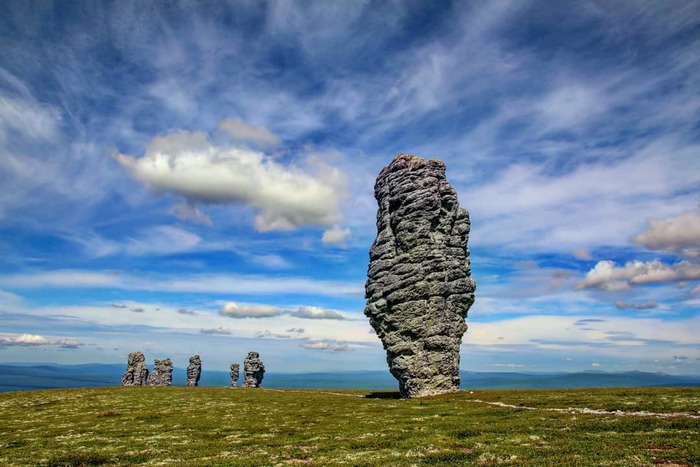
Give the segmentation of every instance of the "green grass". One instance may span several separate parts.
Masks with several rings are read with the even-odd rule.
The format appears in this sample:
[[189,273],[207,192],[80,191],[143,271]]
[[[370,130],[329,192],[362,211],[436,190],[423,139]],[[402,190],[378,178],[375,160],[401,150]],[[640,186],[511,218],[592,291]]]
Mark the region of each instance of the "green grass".
[[[368,399],[362,391],[231,390],[226,388],[147,387],[141,388],[100,388],[0,393],[0,466],[176,465],[189,466],[221,465],[248,466],[304,465],[323,466],[498,465],[577,466],[598,465],[637,466],[649,465],[684,466],[700,465],[700,420],[686,415],[700,415],[700,388],[492,391],[462,392],[435,397],[409,400],[392,399],[392,393],[379,393]],[[669,418],[554,411],[571,407],[623,412],[686,413]],[[486,402],[515,405],[520,408],[499,407]]]

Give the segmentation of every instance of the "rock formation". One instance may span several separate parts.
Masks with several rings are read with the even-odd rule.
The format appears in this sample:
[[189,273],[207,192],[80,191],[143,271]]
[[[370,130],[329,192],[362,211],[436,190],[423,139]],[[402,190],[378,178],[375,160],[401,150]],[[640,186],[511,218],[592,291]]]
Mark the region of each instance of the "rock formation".
[[379,206],[377,216],[377,236],[370,250],[365,313],[385,348],[390,371],[398,381],[401,397],[418,397],[459,390],[459,367],[461,338],[467,329],[465,319],[474,299],[475,283],[471,277],[467,244],[470,222],[467,211],[459,207],[456,192],[446,179],[444,162],[435,159],[427,161],[415,156],[400,154],[377,176],[374,193]]
[[189,358],[189,364],[187,368],[187,386],[198,386],[201,374],[201,360],[199,355],[195,355]]
[[235,363],[230,365],[230,374],[231,380],[230,387],[233,388],[237,388],[238,386],[239,373],[240,365]]
[[127,368],[123,376],[121,384],[123,386],[144,386],[148,384],[149,372],[146,363],[144,354],[140,351],[138,351],[129,353],[128,359]]
[[162,360],[156,359],[154,361],[154,368],[148,379],[148,386],[168,386],[172,385],[172,378],[173,366],[172,361],[168,358]]
[[263,362],[260,360],[258,352],[249,352],[244,361],[244,381],[243,388],[255,388],[260,387],[264,376],[265,368]]

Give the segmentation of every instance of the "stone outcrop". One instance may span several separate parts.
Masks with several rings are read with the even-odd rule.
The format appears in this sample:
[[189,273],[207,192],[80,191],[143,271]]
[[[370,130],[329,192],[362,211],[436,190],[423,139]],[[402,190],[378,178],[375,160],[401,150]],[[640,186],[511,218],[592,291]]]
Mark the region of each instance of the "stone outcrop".
[[230,387],[233,388],[237,388],[238,386],[239,373],[240,365],[235,363],[230,365],[230,374],[231,380]]
[[243,387],[248,388],[255,388],[260,387],[264,376],[265,368],[263,362],[260,360],[258,352],[249,352],[244,361],[244,382]]
[[172,386],[172,378],[173,366],[172,361],[168,358],[162,360],[156,359],[154,361],[154,368],[148,379],[148,386]]
[[446,179],[444,162],[437,160],[428,160],[400,153],[377,177],[374,192],[378,205],[377,236],[370,250],[365,313],[385,348],[390,372],[399,382],[402,397],[418,397],[459,390],[459,354],[462,337],[467,329],[465,319],[474,299],[476,283],[472,280],[467,245],[470,222],[468,212],[459,206],[456,192]]
[[189,364],[187,368],[187,386],[198,386],[201,374],[201,360],[199,355],[193,355],[189,360]]
[[128,359],[127,368],[123,376],[121,384],[123,386],[144,386],[148,384],[149,373],[144,354],[140,351],[139,351],[129,353]]

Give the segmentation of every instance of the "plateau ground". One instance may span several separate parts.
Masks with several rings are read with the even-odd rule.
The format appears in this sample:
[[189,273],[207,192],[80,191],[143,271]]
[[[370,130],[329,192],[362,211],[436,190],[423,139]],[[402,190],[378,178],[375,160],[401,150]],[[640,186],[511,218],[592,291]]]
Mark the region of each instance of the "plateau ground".
[[700,464],[700,388],[631,388],[623,389],[468,391],[411,400],[396,399],[398,393],[337,390],[246,389],[166,387],[68,389],[0,393],[0,464],[9,466],[166,465],[202,466],[207,465],[255,466],[274,465],[357,466],[392,465],[496,465],[648,465],[687,466]]

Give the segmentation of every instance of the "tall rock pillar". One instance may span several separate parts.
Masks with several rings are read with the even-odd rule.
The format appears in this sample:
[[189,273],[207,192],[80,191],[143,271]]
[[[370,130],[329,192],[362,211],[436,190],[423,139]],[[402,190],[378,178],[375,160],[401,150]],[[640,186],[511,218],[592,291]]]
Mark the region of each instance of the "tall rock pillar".
[[377,176],[374,192],[378,204],[377,236],[370,250],[365,313],[387,352],[387,360],[390,371],[397,380],[402,397],[420,397],[459,390],[460,341],[467,328],[465,319],[474,299],[475,283],[471,276],[467,244],[470,225],[468,212],[459,206],[456,192],[446,179],[444,162],[437,160],[426,160],[416,156],[400,154]]

